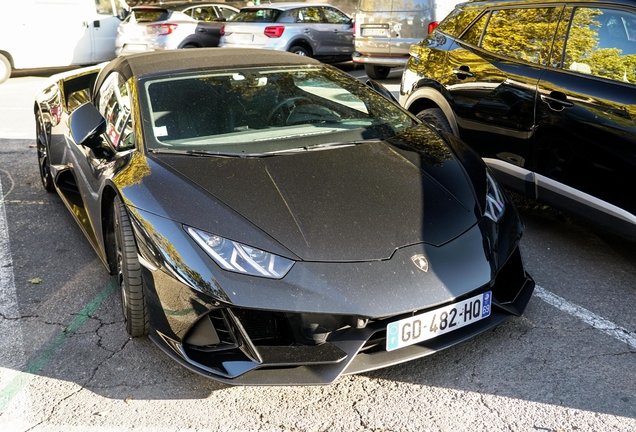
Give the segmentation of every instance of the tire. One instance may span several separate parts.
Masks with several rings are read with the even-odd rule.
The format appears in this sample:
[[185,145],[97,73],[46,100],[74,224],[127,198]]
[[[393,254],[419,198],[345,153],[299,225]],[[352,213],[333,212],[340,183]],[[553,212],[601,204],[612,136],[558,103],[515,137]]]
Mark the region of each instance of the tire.
[[42,119],[41,115],[37,113],[36,120],[36,142],[38,161],[41,182],[45,190],[50,193],[55,192],[55,188],[50,167],[50,161],[48,155],[48,149],[47,140],[48,133]]
[[147,335],[149,331],[149,324],[143,286],[142,272],[137,253],[137,249],[131,223],[126,209],[120,198],[116,197],[113,203],[113,231],[115,239],[115,258],[116,272],[121,293],[121,303],[127,332],[132,337],[138,337]]
[[12,71],[12,67],[10,61],[4,55],[0,54],[0,84],[6,81],[11,75]]
[[184,45],[182,48],[183,49],[189,49],[198,48],[200,47],[194,44],[189,43],[189,44]]
[[392,68],[384,66],[368,65],[365,64],[364,66],[367,76],[371,79],[377,79],[381,80],[387,78]]
[[303,56],[307,56],[310,57],[310,55],[309,51],[305,48],[301,46],[297,45],[293,46],[289,49],[289,52],[299,55]]
[[429,108],[419,112],[417,115],[418,119],[431,125],[438,130],[446,133],[453,134],[453,132],[449,122],[442,110],[439,108]]

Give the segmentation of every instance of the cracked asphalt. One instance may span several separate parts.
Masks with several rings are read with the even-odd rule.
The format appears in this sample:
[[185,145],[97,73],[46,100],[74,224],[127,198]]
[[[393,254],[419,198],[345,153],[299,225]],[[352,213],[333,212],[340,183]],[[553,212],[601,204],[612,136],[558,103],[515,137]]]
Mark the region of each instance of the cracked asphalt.
[[[0,431],[407,431],[636,431],[636,246],[562,214],[515,197],[527,228],[521,250],[527,267],[544,294],[534,296],[522,317],[514,318],[476,338],[426,358],[361,375],[342,377],[333,385],[316,387],[231,387],[203,378],[177,365],[147,339],[129,339],[124,329],[117,288],[60,199],[41,188],[33,136],[32,102],[35,91],[45,80],[42,76],[25,75],[13,78],[0,86]],[[398,76],[386,81],[395,88]],[[362,75],[361,70],[350,69],[351,75]]]

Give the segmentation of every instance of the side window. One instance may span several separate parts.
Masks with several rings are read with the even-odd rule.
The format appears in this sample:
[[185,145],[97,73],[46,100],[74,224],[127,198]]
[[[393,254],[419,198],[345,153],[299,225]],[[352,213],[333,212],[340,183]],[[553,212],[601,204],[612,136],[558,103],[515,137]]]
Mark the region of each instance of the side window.
[[221,6],[217,6],[217,9],[219,13],[220,17],[224,18],[228,20],[233,17],[236,13],[234,10]]
[[624,11],[608,9],[577,7],[574,11],[570,28],[566,43],[563,68],[581,73],[623,82],[636,83],[636,14]]
[[308,8],[303,8],[299,11],[298,18],[298,22],[309,23],[322,23],[322,16],[318,7],[306,7]]
[[[481,11],[476,9],[474,10],[464,10],[456,8],[441,22],[437,28],[437,30],[456,37],[460,35],[478,15]],[[478,29],[478,34],[477,41],[473,44],[477,45],[482,31],[485,24],[485,19],[479,27],[479,24],[470,28],[467,34]]]
[[547,7],[545,8],[510,9],[496,10],[492,12],[481,42],[482,48],[494,53],[500,55],[537,64],[547,65],[551,47],[562,8]]
[[95,0],[96,12],[99,14],[104,15],[108,15],[113,16],[114,14],[112,5],[111,0]]
[[106,120],[106,135],[109,142],[115,149],[122,150],[130,147],[124,147],[127,143],[120,143],[120,139],[124,133],[124,128],[129,120],[131,109],[131,104],[128,86],[121,75],[113,71],[106,79],[99,90],[96,100],[96,105],[98,110]]
[[479,46],[483,32],[485,26],[488,20],[489,14],[485,14],[472,26],[467,30],[461,38],[463,41],[476,46]]
[[328,23],[333,24],[347,24],[352,21],[343,13],[335,9],[327,7],[323,7],[322,10],[325,17]]
[[199,21],[209,22],[214,21],[217,19],[216,13],[213,6],[205,6],[201,7],[196,7],[191,10],[192,18]]

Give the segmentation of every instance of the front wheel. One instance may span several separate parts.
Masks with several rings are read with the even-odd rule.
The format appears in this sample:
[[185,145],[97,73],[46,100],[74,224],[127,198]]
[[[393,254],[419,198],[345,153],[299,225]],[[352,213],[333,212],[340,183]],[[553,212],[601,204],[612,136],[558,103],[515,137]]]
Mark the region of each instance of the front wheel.
[[370,79],[386,79],[391,71],[391,67],[372,65],[366,65],[365,63],[364,67],[367,75]]
[[429,108],[419,112],[417,115],[417,118],[424,122],[428,123],[440,131],[451,134],[453,134],[452,129],[448,120],[443,112],[440,108]]
[[10,61],[4,56],[5,55],[0,54],[0,84],[6,81],[11,75],[12,69]]
[[36,143],[40,176],[43,187],[48,192],[54,192],[55,189],[51,172],[50,163],[47,145],[47,137],[48,135],[46,127],[43,122],[42,116],[38,114],[36,117]]
[[116,197],[113,204],[113,212],[116,266],[118,281],[120,288],[122,309],[128,334],[133,337],[138,337],[147,335],[149,331],[149,325],[143,286],[142,272],[137,253],[137,249],[131,223],[125,207],[120,198]]

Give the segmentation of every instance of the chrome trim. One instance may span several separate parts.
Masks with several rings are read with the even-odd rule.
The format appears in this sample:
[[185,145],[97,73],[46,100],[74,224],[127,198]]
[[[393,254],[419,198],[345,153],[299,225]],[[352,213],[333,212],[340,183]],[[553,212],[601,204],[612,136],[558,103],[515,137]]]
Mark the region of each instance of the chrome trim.
[[151,271],[154,272],[158,270],[158,268],[153,265],[145,259],[139,254],[138,255],[138,260],[141,265]]
[[540,197],[539,192],[541,189],[555,193],[567,199],[583,204],[592,209],[599,211],[617,219],[636,225],[636,215],[605,201],[542,175],[497,159],[487,158],[483,158],[484,162],[492,169],[496,172],[500,172],[517,178],[526,182],[534,184],[535,198]]

